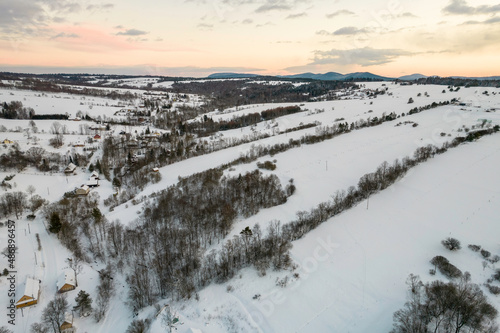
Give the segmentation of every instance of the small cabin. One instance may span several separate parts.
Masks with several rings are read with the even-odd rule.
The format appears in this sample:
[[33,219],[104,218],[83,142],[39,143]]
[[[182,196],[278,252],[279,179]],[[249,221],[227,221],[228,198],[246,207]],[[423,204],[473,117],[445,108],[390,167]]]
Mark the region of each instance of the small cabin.
[[1,143],[6,144],[13,144],[14,142],[10,140],[6,139]]
[[60,331],[64,333],[71,333],[76,332],[76,328],[74,327],[73,326],[73,315],[70,313],[66,312],[64,315],[64,320],[60,327]]
[[90,176],[89,178],[90,180],[94,179],[98,180],[100,179],[99,176],[99,172],[97,171],[93,171]]
[[57,287],[58,293],[62,293],[70,291],[75,289],[76,287],[76,281],[75,272],[71,269],[66,269],[59,277],[57,283]]
[[81,187],[76,189],[75,193],[77,194],[75,195],[83,196],[88,195],[88,194],[90,191],[90,187],[86,185],[82,185]]
[[64,173],[67,174],[71,174],[75,172],[77,167],[76,166],[75,164],[71,163],[65,168]]
[[28,277],[26,280],[24,292],[22,296],[16,304],[16,308],[21,308],[37,304],[40,294],[40,281]]
[[73,146],[74,147],[85,147],[85,143],[81,141],[78,141],[74,143]]
[[98,187],[99,185],[99,180],[97,179],[92,179],[92,178],[84,184],[86,185],[86,186],[90,188]]
[[135,148],[139,147],[139,142],[135,139],[131,139],[127,144],[127,146],[131,148]]
[[100,140],[101,138],[102,137],[98,134],[95,134],[93,138],[95,140]]
[[159,168],[156,167],[151,170],[154,172],[159,172]]

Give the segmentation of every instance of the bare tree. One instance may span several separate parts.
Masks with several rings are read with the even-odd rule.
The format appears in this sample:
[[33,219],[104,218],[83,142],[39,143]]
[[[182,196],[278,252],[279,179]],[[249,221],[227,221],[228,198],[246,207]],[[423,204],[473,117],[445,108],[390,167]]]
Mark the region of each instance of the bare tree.
[[61,326],[65,319],[65,313],[68,309],[68,303],[66,299],[65,295],[57,295],[54,299],[48,303],[47,307],[43,310],[42,317],[42,321],[47,327],[51,327],[54,333],[61,333]]
[[78,281],[77,277],[80,272],[81,272],[83,268],[82,264],[82,260],[81,258],[77,256],[73,256],[72,258],[67,258],[66,261],[71,269],[74,271],[75,277],[75,284],[77,288],[78,286]]
[[55,134],[55,135],[63,133],[62,132],[62,126],[59,122],[55,121],[57,122],[53,122],[50,128],[50,130],[51,134]]
[[175,325],[178,320],[176,313],[173,311],[169,305],[166,305],[162,313],[161,322],[162,326],[165,328],[167,333],[171,333],[175,330]]
[[31,326],[31,333],[48,333],[49,331],[49,329],[47,327],[40,323],[33,323]]
[[32,198],[33,194],[36,192],[36,188],[32,185],[29,185],[26,190],[27,193],[30,194],[30,198]]

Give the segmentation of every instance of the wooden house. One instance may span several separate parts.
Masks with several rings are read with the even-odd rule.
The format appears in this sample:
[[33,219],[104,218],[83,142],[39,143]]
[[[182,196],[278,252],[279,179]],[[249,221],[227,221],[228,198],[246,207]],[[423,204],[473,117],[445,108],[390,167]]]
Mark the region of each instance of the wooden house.
[[75,195],[83,196],[88,195],[88,194],[90,191],[90,187],[86,185],[82,185],[81,187],[76,189],[75,193],[77,194]]
[[85,147],[85,143],[82,141],[76,141],[73,145],[73,147]]
[[76,166],[75,164],[71,163],[65,168],[64,173],[67,174],[71,174],[75,172],[77,167]]
[[97,187],[99,186],[99,180],[97,179],[92,179],[92,178],[86,182],[85,185],[90,188]]
[[26,280],[24,292],[22,296],[16,304],[16,308],[21,308],[37,304],[38,302],[39,297],[40,293],[40,284],[39,280],[36,280],[28,277]]
[[8,139],[6,139],[1,143],[6,144],[13,144],[14,142]]
[[75,272],[71,269],[66,269],[59,277],[57,283],[57,287],[58,293],[62,293],[70,291],[75,289],[76,287],[76,281]]
[[93,138],[95,140],[100,140],[101,138],[102,137],[98,134],[95,134]]
[[127,142],[127,146],[130,148],[138,148],[139,146],[139,142],[135,139],[131,139],[131,140]]
[[89,179],[91,180],[93,179],[100,180],[99,176],[99,172],[97,171],[93,171],[90,176]]
[[64,315],[64,320],[60,327],[60,331],[64,333],[70,333],[76,332],[76,328],[73,325],[73,315],[70,313],[66,312]]

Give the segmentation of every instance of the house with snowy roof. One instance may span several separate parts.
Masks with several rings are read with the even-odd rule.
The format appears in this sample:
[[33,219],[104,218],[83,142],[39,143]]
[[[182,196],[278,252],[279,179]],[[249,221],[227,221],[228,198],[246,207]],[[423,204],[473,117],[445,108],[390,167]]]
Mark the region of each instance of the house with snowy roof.
[[75,164],[71,163],[65,168],[64,173],[67,174],[71,174],[75,172],[77,167],[76,166]]
[[66,269],[59,277],[57,283],[57,291],[58,293],[62,293],[73,290],[76,288],[76,283],[75,272],[71,269]]
[[91,188],[96,187],[100,186],[99,185],[99,180],[97,179],[92,179],[92,178],[86,182],[85,185]]
[[64,320],[60,327],[60,331],[63,333],[71,333],[76,332],[76,329],[77,328],[73,327],[73,316],[71,313],[67,312],[64,315]]
[[99,172],[97,171],[93,171],[90,176],[89,179],[91,180],[95,179],[97,180],[101,179],[99,177]]
[[16,308],[21,308],[37,304],[40,294],[40,281],[27,277],[26,281],[25,286],[24,292],[22,296],[16,304]]
[[88,195],[88,194],[90,191],[90,187],[86,185],[82,185],[81,187],[76,189],[75,193],[76,195],[83,196]]
[[85,147],[85,143],[83,141],[79,140],[73,143],[73,147]]

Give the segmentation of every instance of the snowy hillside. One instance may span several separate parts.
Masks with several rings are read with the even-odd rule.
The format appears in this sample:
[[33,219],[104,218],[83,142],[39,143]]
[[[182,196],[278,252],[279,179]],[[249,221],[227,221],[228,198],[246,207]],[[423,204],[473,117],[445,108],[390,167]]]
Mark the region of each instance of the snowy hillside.
[[[109,122],[58,120],[65,133],[54,133],[54,120],[35,120],[36,132],[29,119],[1,119],[0,144],[2,195],[24,192],[28,203],[36,194],[48,201],[32,221],[26,217],[32,213],[27,207],[17,219],[15,213],[2,214],[2,221],[15,220],[15,295],[8,296],[11,285],[5,276],[0,277],[0,298],[5,304],[22,296],[27,276],[41,281],[38,304],[15,311],[15,327],[3,315],[0,324],[16,332],[30,332],[31,325],[41,322],[45,307],[56,297],[58,279],[80,250],[84,258],[75,289],[64,293],[71,309],[80,290],[87,292],[93,300],[94,314],[85,317],[74,313],[73,324],[79,332],[125,332],[134,321],[146,320],[152,333],[165,332],[164,313],[173,312],[177,332],[390,332],[394,313],[404,305],[407,295],[406,280],[409,274],[419,275],[423,282],[448,279],[439,272],[432,276],[430,260],[440,254],[464,272],[468,271],[494,307],[500,310],[500,300],[483,285],[500,266],[466,247],[475,243],[495,256],[500,254],[498,215],[500,204],[498,166],[500,162],[500,133],[490,133],[500,125],[500,88],[463,88],[429,85],[400,85],[389,82],[362,83],[358,90],[337,91],[338,99],[298,103],[273,103],[241,106],[194,115],[189,121],[178,121],[207,100],[199,95],[148,96],[143,93],[128,102],[88,96],[5,89],[0,90],[0,102],[20,101],[40,114],[67,114],[75,118],[78,111]],[[277,220],[285,227],[319,206],[334,199],[335,194],[357,186],[361,177],[376,171],[381,164],[414,156],[416,149],[462,141],[475,131],[489,131],[486,136],[455,146],[413,167],[395,183],[324,222],[291,243],[291,266],[277,271],[271,267],[262,270],[248,264],[224,282],[213,278],[205,285],[195,285],[189,297],[181,297],[182,268],[172,274],[171,285],[163,286],[155,279],[157,254],[149,250],[156,244],[139,244],[140,234],[151,230],[150,216],[167,188],[191,181],[190,176],[221,167],[221,182],[239,178],[257,170],[265,177],[275,177],[284,193],[290,184],[296,186],[283,203],[261,207],[253,214],[236,214],[225,236],[197,247],[199,261],[191,266],[202,268],[209,255],[225,249],[228,241],[243,237],[243,230],[259,225],[264,239]],[[204,137],[183,131],[185,124],[234,121],[242,117],[286,106],[299,106],[301,111],[238,128],[222,130]],[[130,295],[134,279],[152,281],[151,302],[139,308]],[[98,187],[92,188],[87,196],[75,197],[70,193],[90,181],[91,172],[103,164]],[[95,318],[104,280],[112,284],[103,317]],[[170,83],[148,78],[124,80],[115,83],[140,87],[147,84],[166,86]],[[463,249],[451,253],[440,244],[447,236],[459,239]],[[56,208],[61,210],[62,231],[53,232],[50,216]],[[9,231],[6,224],[0,227],[0,250],[7,248]],[[120,247],[128,253],[148,252],[128,259],[112,251]],[[149,113],[120,116],[115,113],[128,108]],[[11,159],[23,155],[28,164],[20,168]],[[70,162],[79,164],[73,173],[63,173]],[[9,265],[8,257],[1,256],[0,271]],[[80,248],[71,248],[70,237],[77,237]],[[59,134],[64,140],[61,146],[52,144]],[[203,218],[192,214],[193,226]],[[35,148],[43,148],[37,159]],[[121,232],[120,242],[112,237]],[[214,186],[208,179],[202,186]],[[171,223],[182,223],[185,216]],[[325,134],[337,129],[333,137]],[[134,117],[145,119],[128,122]]]

